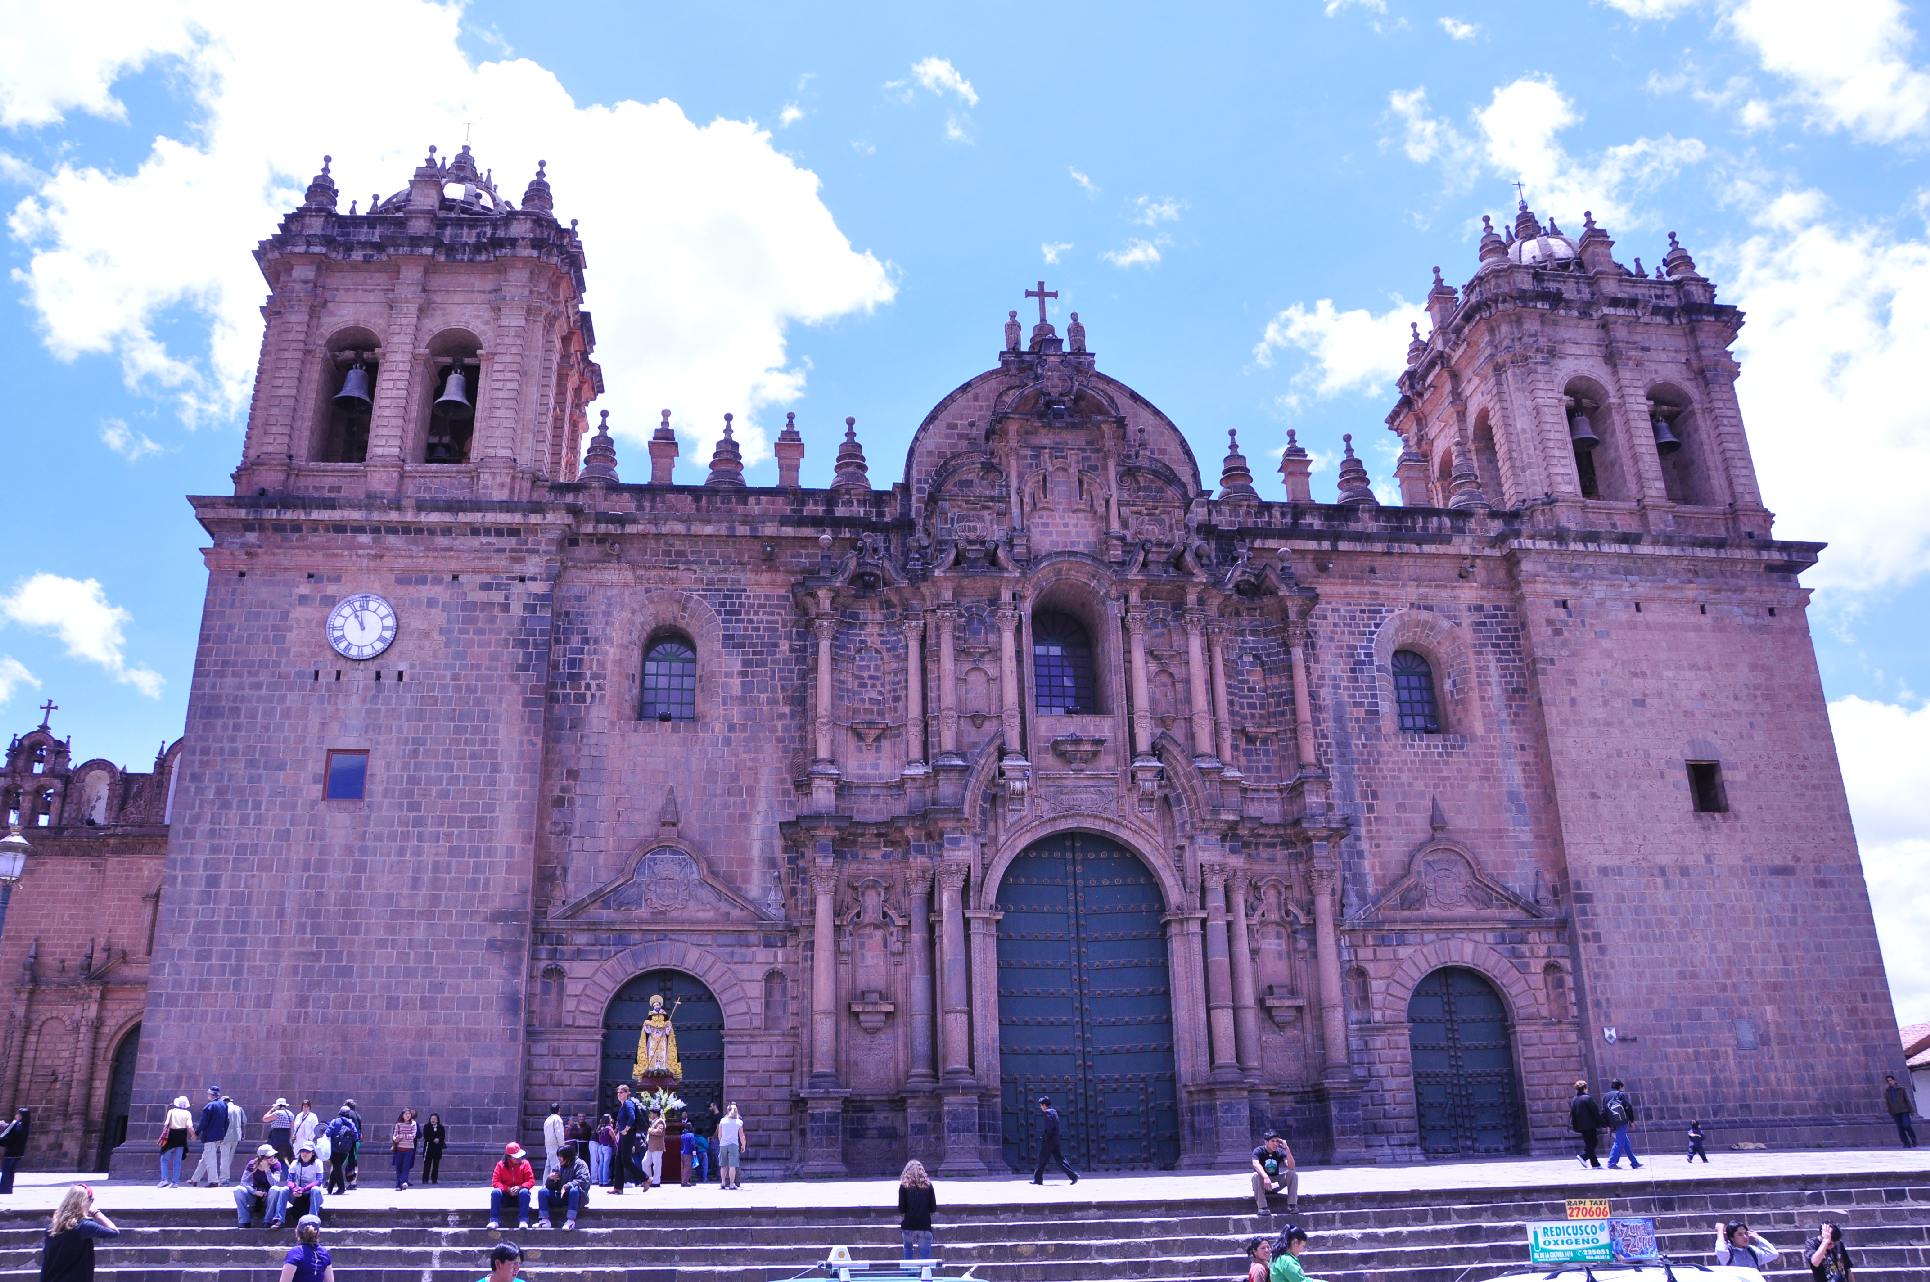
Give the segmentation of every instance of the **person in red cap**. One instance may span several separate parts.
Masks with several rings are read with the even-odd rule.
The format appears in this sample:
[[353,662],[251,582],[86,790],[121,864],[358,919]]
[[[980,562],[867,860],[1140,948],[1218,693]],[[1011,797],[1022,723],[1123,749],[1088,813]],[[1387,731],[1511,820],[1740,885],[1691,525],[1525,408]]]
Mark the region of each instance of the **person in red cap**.
[[513,1199],[517,1209],[518,1229],[528,1230],[531,1193],[536,1181],[533,1169],[520,1145],[511,1140],[505,1147],[503,1159],[496,1165],[492,1176],[491,1215],[487,1227],[492,1230],[500,1229],[504,1211]]

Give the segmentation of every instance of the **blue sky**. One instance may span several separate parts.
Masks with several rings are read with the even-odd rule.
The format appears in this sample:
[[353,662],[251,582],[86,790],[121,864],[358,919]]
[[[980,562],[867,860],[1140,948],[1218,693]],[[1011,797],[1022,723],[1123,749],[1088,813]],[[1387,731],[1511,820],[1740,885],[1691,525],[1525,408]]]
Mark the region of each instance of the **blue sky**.
[[1081,313],[1099,360],[1179,421],[1210,471],[1235,426],[1268,494],[1286,426],[1326,461],[1350,431],[1391,496],[1390,387],[1435,263],[1457,284],[1471,274],[1480,215],[1509,213],[1517,178],[1537,212],[1578,228],[1586,208],[1616,237],[1618,257],[1657,263],[1674,229],[1725,298],[1748,310],[1740,391],[1764,491],[1783,535],[1833,543],[1808,583],[1825,682],[1903,1017],[1930,1020],[1930,830],[1920,800],[1930,793],[1930,420],[1910,390],[1930,337],[1930,54],[1923,13],[1884,0],[1614,0],[1505,12],[1493,5],[1317,0],[1201,10],[1175,22],[1172,7],[737,6],[521,5],[400,0],[322,25],[278,5],[47,5],[0,48],[0,190],[8,301],[0,320],[13,491],[9,567],[0,573],[0,717],[24,730],[49,696],[78,753],[143,766],[180,727],[199,619],[202,537],[182,496],[222,491],[238,456],[264,289],[249,254],[329,152],[344,202],[400,188],[430,142],[449,152],[467,137],[513,199],[543,157],[561,217],[580,219],[622,470],[642,475],[644,437],[667,405],[683,435],[682,479],[699,480],[724,411],[745,427],[752,484],[773,479],[764,436],[794,410],[807,442],[806,482],[825,483],[845,414],[855,415],[879,485],[898,477],[909,432],[942,394],[992,362],[1005,314],[1040,275]]

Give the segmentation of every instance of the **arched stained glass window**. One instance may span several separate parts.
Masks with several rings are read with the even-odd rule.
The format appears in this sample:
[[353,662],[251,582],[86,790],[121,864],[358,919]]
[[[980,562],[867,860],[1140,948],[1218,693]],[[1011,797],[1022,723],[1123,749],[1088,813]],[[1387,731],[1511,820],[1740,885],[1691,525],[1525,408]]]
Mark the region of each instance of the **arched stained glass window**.
[[1434,676],[1431,666],[1424,656],[1412,650],[1398,650],[1392,657],[1392,674],[1400,730],[1407,732],[1431,734],[1442,733]]
[[1098,712],[1092,641],[1085,627],[1072,616],[1057,612],[1039,612],[1033,619],[1033,672],[1037,710],[1043,714],[1089,714]]
[[697,661],[694,646],[686,639],[675,634],[652,638],[646,648],[643,665],[640,717],[645,720],[666,721],[690,721],[695,719]]

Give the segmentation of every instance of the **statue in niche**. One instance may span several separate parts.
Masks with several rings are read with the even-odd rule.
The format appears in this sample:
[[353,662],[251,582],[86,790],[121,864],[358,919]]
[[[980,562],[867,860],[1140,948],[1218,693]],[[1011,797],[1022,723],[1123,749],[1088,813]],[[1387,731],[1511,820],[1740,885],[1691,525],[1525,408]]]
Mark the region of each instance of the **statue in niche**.
[[1278,996],[1294,995],[1292,955],[1292,919],[1286,882],[1277,878],[1268,878],[1254,883],[1249,892],[1249,915],[1252,921],[1251,931],[1256,949],[1256,979],[1263,993]]
[[843,915],[845,948],[851,957],[852,989],[864,1001],[879,1001],[890,988],[891,958],[902,951],[904,917],[888,905],[886,883],[877,877],[866,877],[855,884]]
[[678,1055],[673,1016],[682,1003],[681,998],[666,1011],[663,994],[653,994],[650,999],[649,1014],[642,1025],[633,1076],[638,1082],[653,1078],[666,1078],[681,1081],[681,1067]]

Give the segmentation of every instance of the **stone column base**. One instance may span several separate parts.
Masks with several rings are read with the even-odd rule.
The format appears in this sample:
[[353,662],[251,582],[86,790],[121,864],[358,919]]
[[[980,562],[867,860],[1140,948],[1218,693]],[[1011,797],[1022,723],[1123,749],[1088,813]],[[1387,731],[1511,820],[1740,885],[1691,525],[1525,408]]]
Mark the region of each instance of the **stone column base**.
[[1319,1095],[1326,1107],[1333,1144],[1332,1161],[1336,1164],[1358,1163],[1370,1160],[1364,1132],[1362,1092],[1356,1084],[1346,1079],[1330,1079],[1320,1084]]
[[1191,1125],[1191,1134],[1182,1135],[1181,1164],[1187,1167],[1209,1169],[1245,1164],[1258,1140],[1252,1125],[1252,1091],[1244,1082],[1208,1084],[1187,1088],[1183,1116]]
[[942,1133],[943,1155],[936,1172],[948,1176],[969,1176],[989,1173],[980,1148],[980,1097],[972,1090],[947,1090],[940,1099],[939,1113]]
[[844,1104],[849,1092],[841,1089],[814,1089],[803,1092],[800,1097],[806,1107],[802,1157],[793,1172],[800,1177],[844,1177],[849,1173],[844,1161],[842,1125]]

